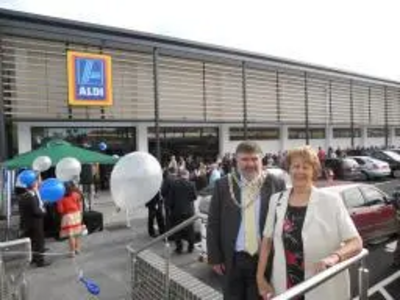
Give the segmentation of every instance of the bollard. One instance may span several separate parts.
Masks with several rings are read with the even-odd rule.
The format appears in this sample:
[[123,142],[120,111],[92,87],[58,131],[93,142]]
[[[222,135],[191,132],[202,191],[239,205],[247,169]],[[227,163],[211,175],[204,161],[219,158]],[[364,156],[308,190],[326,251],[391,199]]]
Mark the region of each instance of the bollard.
[[22,277],[20,288],[20,296],[21,300],[29,300],[29,287],[28,282],[26,278],[25,274],[23,274]]
[[166,238],[165,245],[165,249],[164,247],[165,253],[165,280],[164,285],[165,285],[164,289],[165,293],[164,295],[164,299],[167,300],[169,299],[170,289],[170,267],[171,257],[170,244],[168,240],[168,238]]
[[360,266],[358,270],[359,298],[359,300],[368,300],[369,279],[369,271],[366,267],[366,262],[365,258],[361,260]]

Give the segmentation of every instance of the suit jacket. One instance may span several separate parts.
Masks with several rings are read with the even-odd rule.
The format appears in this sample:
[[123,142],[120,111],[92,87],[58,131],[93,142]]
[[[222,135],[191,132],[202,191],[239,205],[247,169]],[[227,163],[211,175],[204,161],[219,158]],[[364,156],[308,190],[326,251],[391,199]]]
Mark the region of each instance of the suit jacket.
[[146,207],[150,209],[154,209],[155,208],[161,203],[162,199],[161,192],[157,192],[157,194],[149,201],[145,204]]
[[[226,176],[217,181],[211,201],[209,211],[207,229],[207,243],[208,259],[210,264],[219,264],[224,263],[228,273],[230,271],[234,254],[236,241],[242,219],[241,210],[234,202],[231,196],[229,189],[228,177]],[[260,208],[259,231],[261,234],[264,228],[271,195],[286,188],[284,180],[280,179],[273,175],[268,173],[260,193]],[[241,202],[241,191],[238,185],[234,183],[234,192],[237,200]]]
[[26,235],[30,232],[43,231],[43,221],[45,213],[40,207],[39,199],[34,192],[28,190],[27,192],[19,196],[19,208],[21,220],[21,229]]
[[178,218],[182,216],[191,216],[195,214],[194,207],[194,202],[197,198],[196,189],[194,183],[188,180],[182,179],[177,179],[171,183],[168,194],[166,200],[165,200],[171,214],[172,218]]
[[[354,224],[341,198],[335,194],[315,188],[313,188],[310,198],[304,223],[302,230],[302,235],[305,263],[305,279],[311,278],[314,274],[313,265],[322,259],[330,255],[340,248],[341,243],[352,238],[359,236]],[[271,199],[269,212],[265,226],[264,236],[272,238],[274,247],[275,254],[273,258],[272,276],[271,282],[277,294],[283,293],[286,289],[286,279],[287,275],[284,247],[282,239],[282,234],[283,224],[288,204],[288,200],[291,190],[284,192],[278,203],[279,194],[275,194]],[[345,271],[305,295],[305,300],[345,300],[350,299],[350,281],[348,271]],[[276,224],[275,221],[275,212],[276,214]]]

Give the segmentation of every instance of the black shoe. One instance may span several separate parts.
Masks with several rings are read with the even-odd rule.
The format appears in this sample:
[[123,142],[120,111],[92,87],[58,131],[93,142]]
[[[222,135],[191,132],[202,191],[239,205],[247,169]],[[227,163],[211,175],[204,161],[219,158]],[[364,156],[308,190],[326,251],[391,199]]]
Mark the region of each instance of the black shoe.
[[182,254],[183,252],[182,248],[176,248],[175,251],[176,254]]
[[396,269],[400,269],[400,262],[393,262],[391,266],[391,267]]
[[47,261],[42,261],[44,262],[38,262],[34,263],[36,264],[36,267],[40,268],[49,266],[50,264],[51,266],[51,263]]

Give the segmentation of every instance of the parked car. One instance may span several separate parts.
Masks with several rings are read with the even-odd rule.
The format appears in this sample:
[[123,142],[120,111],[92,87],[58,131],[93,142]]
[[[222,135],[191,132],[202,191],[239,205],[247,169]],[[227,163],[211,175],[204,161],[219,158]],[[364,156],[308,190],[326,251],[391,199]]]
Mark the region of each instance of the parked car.
[[[357,183],[344,184],[340,183],[338,185],[320,188],[337,194],[342,199],[356,227],[365,243],[376,243],[385,240],[392,235],[396,234],[400,225],[396,218],[396,209],[392,203],[394,199],[375,186],[367,184]],[[211,200],[212,189],[209,189],[206,194],[199,199],[200,212],[203,217],[202,240],[199,246],[201,252],[200,256],[201,260],[206,259],[207,252],[206,237],[207,216],[209,207]]]
[[393,197],[388,195],[375,186],[366,184],[352,184],[348,185],[341,185],[323,188],[324,189],[338,194],[343,200],[360,234],[365,242],[369,242],[378,241],[394,234],[397,233],[399,224],[396,218],[396,210],[392,203]]
[[400,178],[400,154],[397,153],[393,151],[387,150],[378,150],[370,153],[370,156],[377,159],[384,161],[388,163],[391,169],[391,175],[396,178]]
[[360,166],[362,172],[366,175],[367,179],[369,179],[387,177],[391,175],[391,171],[390,167],[388,163],[368,156],[355,156],[350,158],[354,159]]
[[346,180],[361,180],[365,179],[365,175],[362,173],[360,165],[354,159],[345,157],[347,158],[330,158],[326,159],[325,164],[325,168],[333,171],[335,179]]

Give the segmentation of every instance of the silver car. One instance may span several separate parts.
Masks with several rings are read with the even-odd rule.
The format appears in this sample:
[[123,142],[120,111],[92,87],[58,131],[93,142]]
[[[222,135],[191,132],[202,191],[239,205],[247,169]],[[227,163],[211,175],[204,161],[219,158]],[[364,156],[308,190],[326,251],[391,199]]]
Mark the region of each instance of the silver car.
[[370,179],[386,177],[390,176],[391,172],[391,171],[390,167],[388,163],[368,156],[355,156],[350,158],[354,159],[359,165],[363,173],[368,178],[366,179]]

